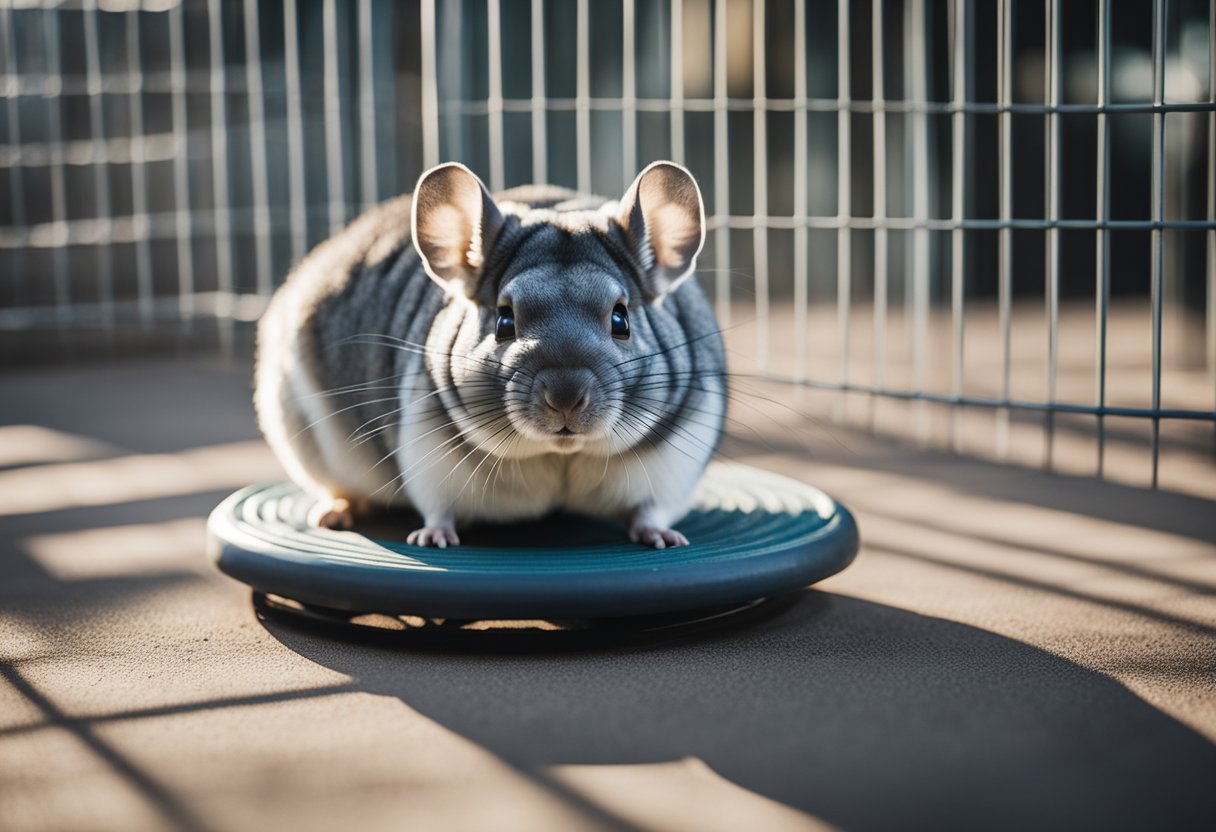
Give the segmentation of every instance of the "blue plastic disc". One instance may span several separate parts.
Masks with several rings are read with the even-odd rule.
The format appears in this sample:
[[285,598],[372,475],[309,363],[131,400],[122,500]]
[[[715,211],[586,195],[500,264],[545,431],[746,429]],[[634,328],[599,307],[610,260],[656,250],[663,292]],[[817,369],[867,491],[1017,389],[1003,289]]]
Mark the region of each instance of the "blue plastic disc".
[[670,613],[729,606],[802,588],[846,568],[858,550],[858,533],[851,514],[824,493],[798,481],[747,466],[716,463],[708,468],[689,514],[675,526],[692,541],[687,547],[656,550],[628,541],[623,524],[559,514],[533,522],[460,528],[462,545],[445,549],[410,546],[403,539],[420,522],[407,512],[364,524],[352,533],[311,528],[307,520],[314,499],[289,482],[254,485],[233,494],[214,510],[209,521],[210,549],[221,571],[261,591],[308,604],[350,611],[461,619],[592,619]]

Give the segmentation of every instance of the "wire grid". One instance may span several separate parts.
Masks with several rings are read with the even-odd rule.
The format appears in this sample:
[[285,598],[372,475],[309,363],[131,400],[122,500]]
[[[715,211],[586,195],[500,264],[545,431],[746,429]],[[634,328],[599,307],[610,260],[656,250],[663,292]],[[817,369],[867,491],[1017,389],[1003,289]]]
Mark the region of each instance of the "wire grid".
[[[254,318],[291,263],[369,204],[409,188],[420,171],[449,157],[470,162],[494,189],[535,180],[618,194],[640,165],[659,155],[690,165],[706,187],[711,238],[702,262],[721,323],[728,329],[744,310],[756,320],[755,363],[763,376],[820,389],[998,412],[997,445],[1003,442],[1010,412],[1041,412],[1049,467],[1057,413],[1096,417],[1101,475],[1106,416],[1144,418],[1151,423],[1152,484],[1156,487],[1161,419],[1216,421],[1213,408],[1164,408],[1161,393],[1168,241],[1202,233],[1205,252],[1182,278],[1200,286],[1209,400],[1216,394],[1216,4],[1159,0],[1143,6],[1151,28],[1150,91],[1140,98],[1119,93],[1112,0],[1089,3],[1095,76],[1092,102],[1066,93],[1065,2],[894,0],[615,0],[467,0],[452,2],[137,2],[0,3],[5,139],[0,164],[9,198],[0,238],[4,270],[0,329],[146,326],[161,320],[214,321],[227,346],[239,321]],[[1147,408],[1108,404],[1108,336],[1115,234],[1150,235],[1151,395]],[[1097,327],[1093,401],[1063,401],[1057,395],[1062,282],[1080,278],[1063,272],[1062,236],[1077,231],[1094,235],[1091,290]],[[1039,399],[1013,396],[1017,234],[1041,236],[1046,327],[1045,390]],[[984,245],[994,248],[1001,377],[997,396],[968,393],[964,375],[968,310]],[[1112,210],[1114,120],[1151,118],[1149,216],[1132,218]],[[1206,210],[1199,216],[1167,211],[1167,179],[1192,179],[1195,165],[1174,170],[1166,125],[1186,113],[1205,119],[1206,149],[1187,146],[1186,159],[1206,159]],[[828,368],[809,355],[815,272],[822,258],[810,235],[834,235],[836,366]],[[1206,27],[1206,95],[1167,95],[1170,21]],[[1066,213],[1065,120],[1093,118],[1093,209],[1088,216]],[[1019,206],[1021,119],[1042,119],[1041,211]],[[910,325],[910,376],[899,385],[887,378],[888,331],[897,289]],[[938,307],[948,309],[950,381],[944,390],[930,385],[930,337]],[[868,382],[857,379],[851,327],[868,307],[874,344]],[[986,119],[996,121],[996,169],[981,166],[975,142]],[[792,341],[773,343],[774,303],[792,311]],[[995,211],[985,217],[976,180],[995,180]],[[791,253],[772,262],[774,233],[792,235]],[[1042,95],[1027,97],[1020,79],[1038,66]],[[992,97],[977,94],[985,70],[995,73]],[[742,303],[737,271],[751,277]],[[866,297],[855,297],[868,270]]]

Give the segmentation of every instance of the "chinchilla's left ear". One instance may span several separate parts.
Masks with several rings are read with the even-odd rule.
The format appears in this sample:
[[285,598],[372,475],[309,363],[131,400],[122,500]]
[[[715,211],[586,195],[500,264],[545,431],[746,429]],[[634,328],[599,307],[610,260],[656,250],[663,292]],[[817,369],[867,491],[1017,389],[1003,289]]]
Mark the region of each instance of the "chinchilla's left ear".
[[483,265],[504,223],[503,216],[479,179],[466,167],[457,163],[445,163],[423,173],[413,193],[412,206],[412,238],[428,274],[445,289],[458,283],[469,297],[475,296]]
[[617,221],[624,231],[633,252],[642,266],[644,289],[651,300],[661,298],[676,288],[695,268],[695,260],[703,245],[705,237],[704,209],[700,191],[690,172],[683,167],[672,162],[661,161],[653,163],[640,173],[621,200]]

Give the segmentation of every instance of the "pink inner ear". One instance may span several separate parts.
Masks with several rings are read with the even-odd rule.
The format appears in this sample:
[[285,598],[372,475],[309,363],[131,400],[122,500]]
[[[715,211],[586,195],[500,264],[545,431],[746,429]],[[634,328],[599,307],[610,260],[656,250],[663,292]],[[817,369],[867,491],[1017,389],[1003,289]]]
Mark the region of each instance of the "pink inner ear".
[[650,241],[658,264],[667,271],[677,274],[685,272],[697,250],[701,239],[699,217],[698,213],[690,213],[687,207],[674,202],[666,202],[646,213]]
[[433,270],[445,277],[452,277],[451,271],[466,268],[471,234],[468,215],[452,204],[440,204],[430,208],[420,223],[418,233],[427,258]]

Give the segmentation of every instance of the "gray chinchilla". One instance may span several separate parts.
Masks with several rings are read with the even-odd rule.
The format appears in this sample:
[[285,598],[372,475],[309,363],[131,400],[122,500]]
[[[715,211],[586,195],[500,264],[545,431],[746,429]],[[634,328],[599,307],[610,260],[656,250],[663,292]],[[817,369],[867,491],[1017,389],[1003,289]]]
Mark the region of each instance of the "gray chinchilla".
[[444,547],[459,542],[455,528],[470,522],[536,518],[558,508],[626,522],[632,539],[660,549],[689,542],[671,526],[687,511],[695,487],[721,436],[727,394],[723,344],[711,308],[692,274],[706,234],[702,198],[691,173],[672,162],[657,162],[644,169],[620,201],[605,201],[547,185],[516,188],[492,197],[473,173],[459,164],[443,164],[423,174],[413,193],[382,204],[309,253],[277,292],[259,326],[255,397],[260,427],[292,479],[321,499],[313,522],[332,528],[349,528],[354,514],[374,505],[414,507],[425,525],[408,536],[411,543]]

